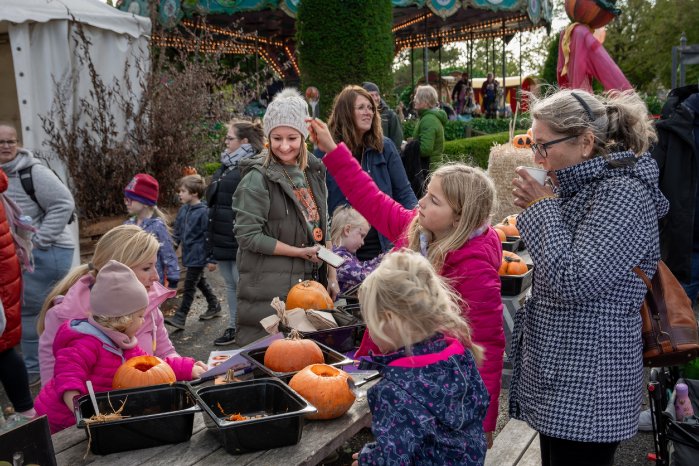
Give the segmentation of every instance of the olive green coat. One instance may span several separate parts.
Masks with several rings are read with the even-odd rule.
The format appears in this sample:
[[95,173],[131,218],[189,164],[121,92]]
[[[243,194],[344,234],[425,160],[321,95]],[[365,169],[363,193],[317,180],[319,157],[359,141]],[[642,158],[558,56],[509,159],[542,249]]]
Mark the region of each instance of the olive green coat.
[[[288,180],[278,163],[273,162],[267,167],[263,166],[264,156],[258,156],[239,162],[243,177],[233,196],[233,208],[236,213],[234,232],[239,246],[236,260],[239,272],[239,281],[237,291],[238,317],[236,340],[238,344],[245,345],[266,335],[259,321],[275,312],[270,304],[275,296],[284,301],[290,288],[301,280],[314,278],[314,263],[298,258],[272,255],[278,241],[297,247],[305,247],[314,244],[300,204],[296,197]],[[319,160],[309,153],[309,161],[306,174],[316,201],[320,217],[320,226],[327,236],[327,190],[325,182],[326,169]],[[326,284],[327,267],[322,267],[316,272],[322,284]]]

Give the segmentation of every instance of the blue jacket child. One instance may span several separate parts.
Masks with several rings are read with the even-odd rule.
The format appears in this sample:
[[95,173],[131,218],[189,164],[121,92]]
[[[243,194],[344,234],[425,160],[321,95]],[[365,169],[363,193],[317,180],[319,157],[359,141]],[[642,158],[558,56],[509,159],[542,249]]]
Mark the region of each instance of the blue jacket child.
[[480,376],[473,356],[459,341],[439,333],[412,346],[412,357],[407,355],[404,348],[388,355],[374,355],[371,361],[363,360],[360,367],[378,369],[383,379],[368,390],[368,402],[373,416],[372,429],[376,441],[365,445],[359,455],[359,465],[417,464],[422,465],[482,465],[487,448],[482,425],[489,403],[489,395]]
[[182,243],[182,264],[186,267],[204,267],[211,261],[208,257],[206,245],[206,238],[208,230],[208,208],[203,202],[193,205],[184,204],[179,210],[175,221],[173,233],[173,240],[175,249]]

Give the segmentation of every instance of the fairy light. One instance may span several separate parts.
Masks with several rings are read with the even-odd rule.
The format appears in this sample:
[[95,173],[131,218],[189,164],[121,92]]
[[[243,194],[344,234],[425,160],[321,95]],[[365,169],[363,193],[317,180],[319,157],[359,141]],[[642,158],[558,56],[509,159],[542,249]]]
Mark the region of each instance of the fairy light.
[[392,28],[393,33],[400,30],[411,26],[422,21],[431,16],[433,16],[431,12],[429,11],[419,15],[403,23],[399,23]]
[[288,46],[289,45],[284,45],[284,50],[292,65],[297,75],[300,76],[300,70],[296,61],[295,57],[292,53]]
[[269,45],[281,47],[284,44],[280,41],[274,40],[259,36],[255,34],[246,34],[233,31],[229,29],[207,24],[202,22],[195,22],[189,19],[184,19],[180,22],[186,27],[196,30],[200,30],[209,33],[224,35],[238,39],[256,41],[265,45]]

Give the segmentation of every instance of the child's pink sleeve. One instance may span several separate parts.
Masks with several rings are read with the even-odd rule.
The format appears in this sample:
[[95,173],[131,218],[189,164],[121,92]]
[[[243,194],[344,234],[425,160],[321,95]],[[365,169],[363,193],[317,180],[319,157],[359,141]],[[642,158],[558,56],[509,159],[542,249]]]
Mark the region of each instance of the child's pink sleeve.
[[195,363],[195,359],[188,357],[169,357],[165,359],[165,360],[172,368],[178,381],[187,381],[192,380],[192,370]]

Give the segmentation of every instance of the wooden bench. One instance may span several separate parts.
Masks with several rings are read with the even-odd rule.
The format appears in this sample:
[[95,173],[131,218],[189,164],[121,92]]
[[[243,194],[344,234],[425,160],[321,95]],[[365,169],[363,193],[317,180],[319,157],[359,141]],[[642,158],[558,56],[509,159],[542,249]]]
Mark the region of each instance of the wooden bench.
[[366,397],[366,389],[378,381],[370,381],[362,389],[363,395],[359,397],[347,413],[338,419],[327,421],[307,421],[304,426],[302,436],[297,445],[238,455],[231,455],[225,451],[214,433],[205,428],[203,413],[195,413],[192,438],[187,442],[167,445],[100,456],[90,453],[84,458],[88,446],[86,435],[82,429],[70,428],[52,435],[52,440],[58,465],[139,465],[143,464],[168,466],[177,465],[274,465],[278,464],[311,466],[319,463],[362,429],[371,425],[371,416]]
[[540,447],[539,440],[537,432],[530,428],[525,422],[513,419],[510,419],[503,429],[494,440],[493,446],[487,453],[485,460],[485,466],[537,466],[541,464]]

